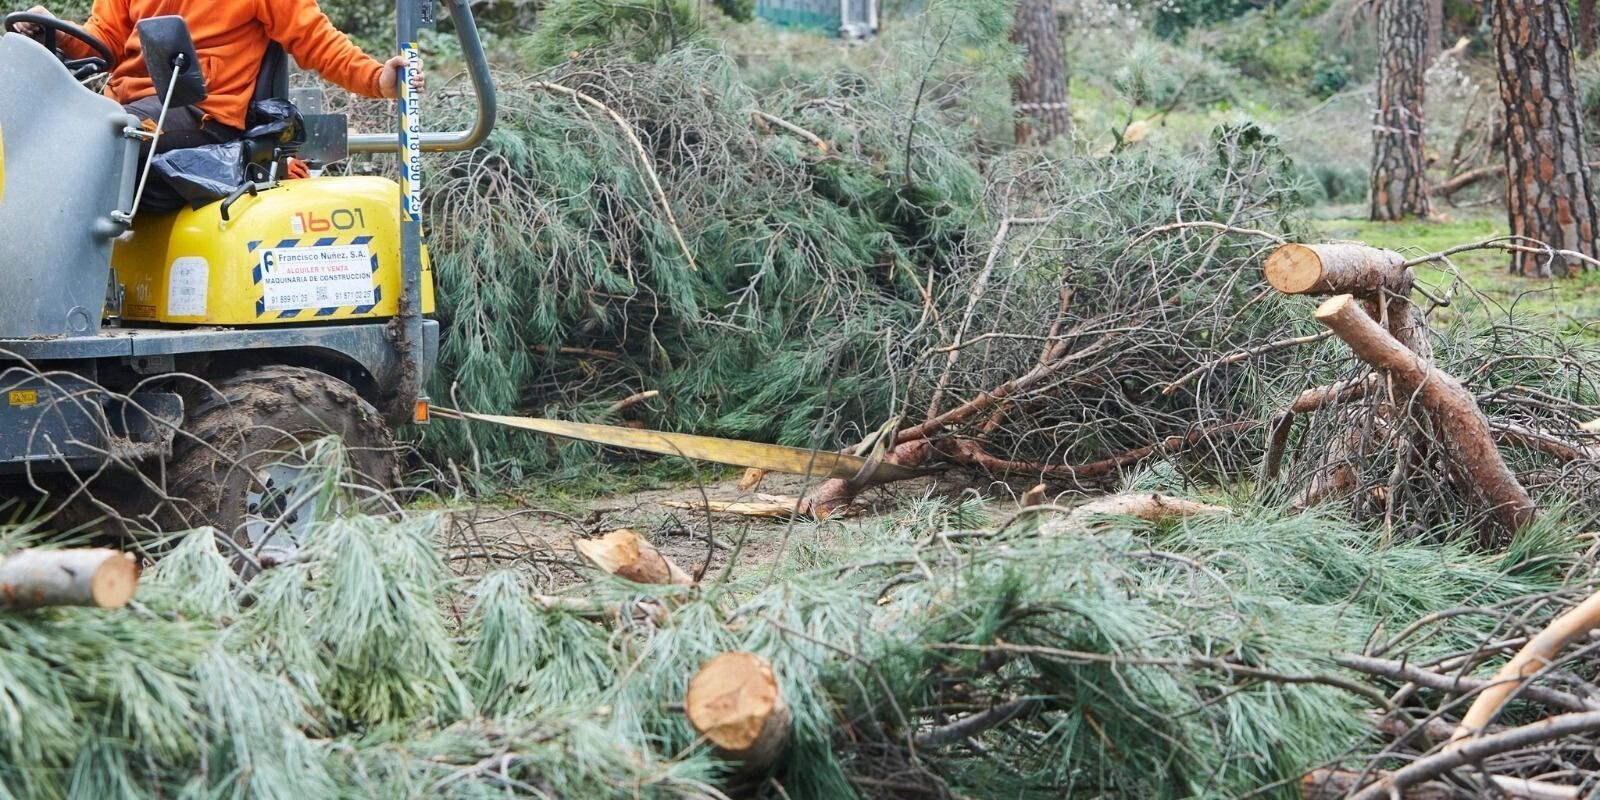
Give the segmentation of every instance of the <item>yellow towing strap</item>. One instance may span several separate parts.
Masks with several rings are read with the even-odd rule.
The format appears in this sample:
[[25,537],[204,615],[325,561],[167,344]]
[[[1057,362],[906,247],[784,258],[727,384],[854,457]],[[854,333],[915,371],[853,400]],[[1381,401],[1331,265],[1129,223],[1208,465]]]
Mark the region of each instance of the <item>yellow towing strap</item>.
[[687,434],[540,418],[491,415],[466,412],[435,406],[432,411],[440,417],[491,423],[581,441],[729,465],[814,477],[841,478],[861,483],[882,483],[910,479],[929,472],[842,453]]

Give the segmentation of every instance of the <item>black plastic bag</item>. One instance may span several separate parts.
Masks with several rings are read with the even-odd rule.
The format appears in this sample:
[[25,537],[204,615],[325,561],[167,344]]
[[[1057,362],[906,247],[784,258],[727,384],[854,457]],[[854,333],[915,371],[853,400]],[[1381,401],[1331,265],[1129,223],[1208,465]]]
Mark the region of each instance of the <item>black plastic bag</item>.
[[266,141],[279,148],[290,150],[306,142],[306,132],[303,119],[296,107],[286,99],[266,99],[253,102],[248,111],[245,139]]
[[153,157],[151,170],[193,207],[197,209],[228,196],[237,188],[247,182],[245,155],[246,142],[240,141],[171,150]]

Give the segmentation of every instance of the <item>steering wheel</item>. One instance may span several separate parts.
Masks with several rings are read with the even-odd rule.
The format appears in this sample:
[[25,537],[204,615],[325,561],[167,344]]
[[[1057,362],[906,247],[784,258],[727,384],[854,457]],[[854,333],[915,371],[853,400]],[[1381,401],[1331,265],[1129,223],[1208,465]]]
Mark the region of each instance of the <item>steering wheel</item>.
[[[21,33],[18,29],[21,24],[31,24],[39,27],[42,34],[42,44],[55,55],[71,73],[75,80],[82,81],[99,74],[109,72],[117,60],[111,49],[103,42],[78,25],[49,15],[26,12],[15,12],[4,16],[3,29],[9,33]],[[96,54],[86,58],[70,58],[58,48],[58,34],[63,34],[88,46]]]

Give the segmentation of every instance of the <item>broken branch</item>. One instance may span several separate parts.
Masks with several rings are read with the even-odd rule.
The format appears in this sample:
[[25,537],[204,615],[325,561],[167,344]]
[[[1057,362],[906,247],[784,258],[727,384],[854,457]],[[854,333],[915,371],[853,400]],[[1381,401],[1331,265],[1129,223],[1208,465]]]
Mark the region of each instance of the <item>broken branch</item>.
[[1533,521],[1536,511],[1528,494],[1506,465],[1494,443],[1487,419],[1478,408],[1472,395],[1455,379],[1436,368],[1394,338],[1361,309],[1347,293],[1326,300],[1315,312],[1316,319],[1331,328],[1362,360],[1392,377],[1400,394],[1415,397],[1438,423],[1447,445],[1472,480],[1472,486],[1489,501],[1494,518],[1508,531],[1518,531]]

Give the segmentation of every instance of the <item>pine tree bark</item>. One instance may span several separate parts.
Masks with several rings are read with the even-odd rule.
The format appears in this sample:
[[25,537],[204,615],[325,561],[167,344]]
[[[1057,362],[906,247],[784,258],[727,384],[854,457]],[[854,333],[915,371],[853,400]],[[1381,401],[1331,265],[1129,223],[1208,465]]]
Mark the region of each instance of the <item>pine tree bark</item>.
[[1577,5],[1578,10],[1577,31],[1578,54],[1580,58],[1587,58],[1595,53],[1596,47],[1596,0],[1578,0]]
[[1059,29],[1052,0],[1021,0],[1017,7],[1011,40],[1025,51],[1024,69],[1012,80],[1013,98],[1019,115],[1015,127],[1016,142],[1020,145],[1043,144],[1070,131],[1071,124],[1067,101],[1067,77]]
[[1374,155],[1370,189],[1371,219],[1381,221],[1428,216],[1431,211],[1425,172],[1426,162],[1423,122],[1424,77],[1428,56],[1428,0],[1379,0],[1380,33],[1383,51],[1379,62],[1377,119],[1374,128]]
[[[1506,127],[1507,203],[1511,234],[1593,257],[1600,253],[1600,230],[1590,170],[1583,156],[1582,125],[1573,65],[1571,26],[1566,0],[1494,0],[1493,25]],[[1581,266],[1581,262],[1537,253],[1516,253],[1511,262],[1512,273],[1532,277],[1562,276]]]
[[1427,7],[1427,20],[1426,39],[1424,45],[1424,66],[1430,65],[1435,58],[1445,49],[1443,25],[1444,21],[1443,0],[1428,0]]

